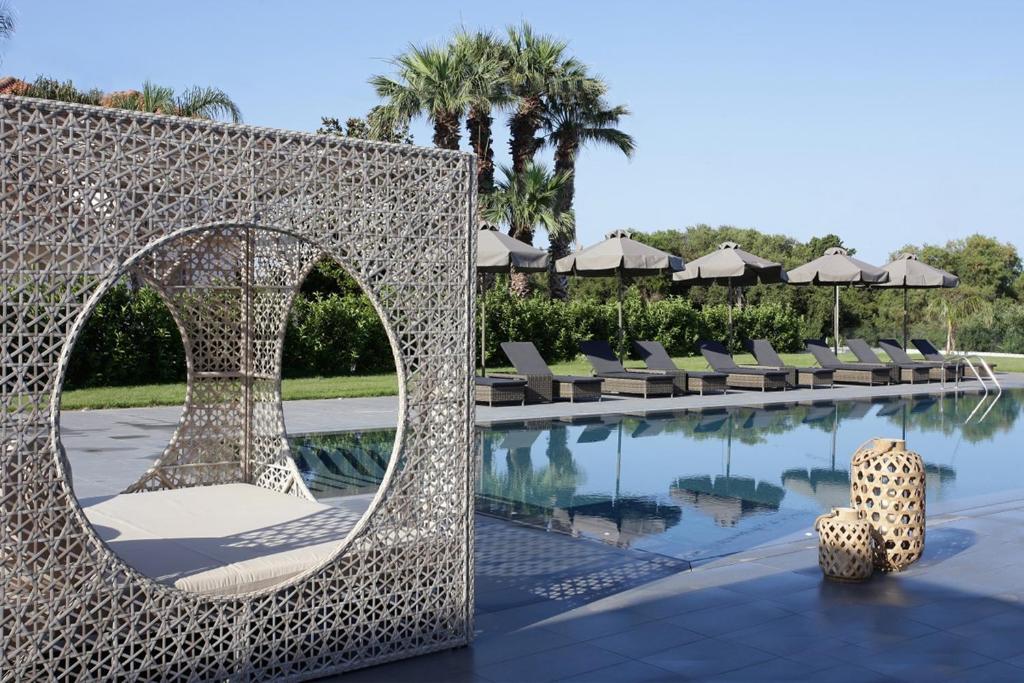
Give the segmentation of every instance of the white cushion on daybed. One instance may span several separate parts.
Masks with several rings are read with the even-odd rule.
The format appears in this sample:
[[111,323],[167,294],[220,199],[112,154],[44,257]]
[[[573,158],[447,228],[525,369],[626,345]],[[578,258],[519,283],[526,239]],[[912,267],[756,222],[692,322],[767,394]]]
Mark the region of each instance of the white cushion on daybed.
[[372,496],[355,496],[336,505],[325,505],[245,484],[220,485],[119,495],[82,507],[98,534],[127,563],[148,576],[181,589],[204,594],[233,595],[270,587],[322,563],[333,553],[364,513]]

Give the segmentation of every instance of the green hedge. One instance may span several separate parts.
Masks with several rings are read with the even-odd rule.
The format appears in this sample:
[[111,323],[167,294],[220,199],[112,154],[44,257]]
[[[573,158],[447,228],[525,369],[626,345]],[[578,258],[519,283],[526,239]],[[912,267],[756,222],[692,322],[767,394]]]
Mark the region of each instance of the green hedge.
[[[105,296],[88,322],[73,353],[67,379],[67,387],[116,386],[183,381],[185,374],[184,354],[178,330],[167,308],[155,292],[146,287],[134,292],[121,283]],[[354,293],[317,293],[298,297],[289,316],[283,356],[283,374],[288,377],[372,374],[394,371],[391,347],[378,316],[366,297]],[[540,297],[521,299],[511,296],[504,287],[495,287],[486,294],[488,325],[488,363],[495,366],[508,363],[498,345],[505,340],[532,340],[547,360],[554,362],[576,358],[580,342],[591,339],[616,340],[616,304],[585,299],[561,302]],[[727,310],[723,304],[696,310],[688,300],[675,296],[647,303],[633,290],[624,301],[626,339],[656,339],[674,355],[694,355],[699,338],[727,339]],[[781,352],[799,349],[801,321],[787,305],[763,304],[734,310],[735,351],[741,338],[769,337]]]
[[68,388],[100,386],[120,386],[174,382],[183,380],[185,376],[184,352],[179,331],[168,309],[155,291],[145,288],[132,292],[124,283],[115,286],[101,299],[82,331],[69,362],[65,383]]
[[[579,342],[591,339],[615,340],[617,332],[617,313],[615,304],[584,299],[561,302],[539,297],[520,299],[510,295],[505,288],[497,287],[486,292],[487,318],[487,361],[489,365],[505,365],[508,361],[500,350],[500,342],[507,340],[532,341],[549,362],[569,360],[579,355]],[[695,355],[699,339],[727,340],[728,336],[728,310],[725,305],[708,306],[698,311],[686,298],[670,297],[647,303],[633,290],[624,299],[624,324],[626,341],[652,339],[661,342],[672,356]],[[733,351],[742,351],[742,339],[767,338],[781,351],[800,351],[802,322],[790,306],[769,303],[733,309]]]

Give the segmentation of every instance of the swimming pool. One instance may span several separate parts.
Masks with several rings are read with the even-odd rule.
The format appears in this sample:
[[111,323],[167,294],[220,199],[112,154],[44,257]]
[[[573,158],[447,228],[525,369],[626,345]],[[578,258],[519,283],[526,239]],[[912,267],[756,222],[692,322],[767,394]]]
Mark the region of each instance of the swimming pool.
[[[1004,393],[981,420],[992,399],[971,415],[983,397],[975,395],[951,395],[746,407],[644,416],[608,416],[576,421],[529,422],[481,428],[477,511],[553,530],[689,560],[698,560],[732,553],[810,529],[815,516],[835,505],[849,505],[849,460],[858,445],[875,436],[906,436],[910,449],[920,452],[926,462],[929,505],[1024,488],[1024,469],[1020,465],[1024,389]],[[384,473],[395,433],[391,431],[296,436],[292,440],[296,460],[310,486],[320,498],[372,491]]]

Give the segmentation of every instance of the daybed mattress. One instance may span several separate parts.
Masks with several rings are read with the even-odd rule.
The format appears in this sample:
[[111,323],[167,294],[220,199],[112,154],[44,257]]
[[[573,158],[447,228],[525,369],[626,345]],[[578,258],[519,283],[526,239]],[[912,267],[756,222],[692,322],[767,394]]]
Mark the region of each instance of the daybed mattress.
[[236,595],[273,586],[325,562],[362,516],[372,497],[357,495],[334,506],[313,502],[247,484],[220,485],[118,495],[82,507],[97,533],[125,562],[149,577],[187,591],[215,595]]

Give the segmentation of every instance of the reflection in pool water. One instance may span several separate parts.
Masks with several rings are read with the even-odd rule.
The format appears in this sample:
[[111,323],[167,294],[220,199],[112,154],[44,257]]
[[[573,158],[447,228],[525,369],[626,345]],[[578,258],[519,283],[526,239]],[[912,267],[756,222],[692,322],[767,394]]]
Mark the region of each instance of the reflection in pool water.
[[[734,552],[809,529],[816,515],[833,506],[849,504],[849,460],[857,446],[873,436],[905,436],[911,449],[920,452],[926,461],[928,496],[932,503],[1024,488],[1024,468],[1017,466],[1023,391],[1006,392],[982,422],[964,423],[982,397],[969,395],[745,407],[639,417],[617,416],[497,426],[481,430],[477,511],[549,529],[687,559],[700,559]],[[317,495],[327,497],[371,491],[382,478],[391,451],[393,431],[297,436],[292,441],[300,468]]]

